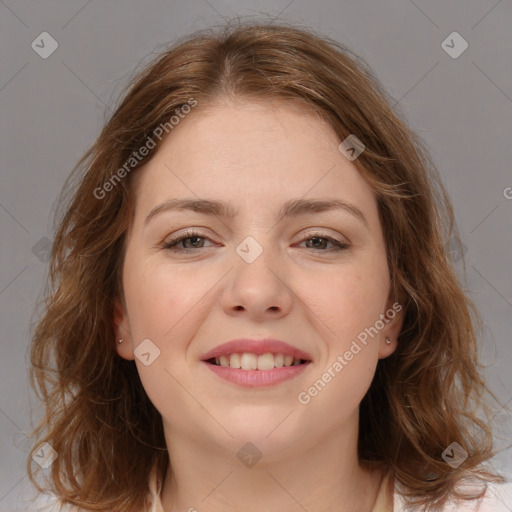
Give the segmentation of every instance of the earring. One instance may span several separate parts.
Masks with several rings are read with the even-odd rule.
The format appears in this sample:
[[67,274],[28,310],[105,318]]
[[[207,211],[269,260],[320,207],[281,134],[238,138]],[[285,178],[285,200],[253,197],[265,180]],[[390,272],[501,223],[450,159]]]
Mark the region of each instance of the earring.
[[121,343],[125,340],[121,339],[117,341],[119,342],[117,343]]
[[391,340],[389,337],[385,339],[386,343],[387,344],[391,344]]

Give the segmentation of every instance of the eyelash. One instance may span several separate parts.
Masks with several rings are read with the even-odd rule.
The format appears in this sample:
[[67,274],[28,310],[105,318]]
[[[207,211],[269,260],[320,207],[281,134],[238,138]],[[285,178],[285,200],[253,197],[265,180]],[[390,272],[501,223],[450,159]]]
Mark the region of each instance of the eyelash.
[[[208,237],[204,236],[199,232],[194,230],[187,230],[181,236],[169,240],[162,245],[162,248],[172,251],[181,252],[194,252],[195,249],[179,249],[175,247],[180,243],[190,238],[201,238],[212,241]],[[336,248],[328,250],[322,250],[319,252],[339,252],[350,247],[348,243],[340,241],[330,237],[317,233],[306,233],[311,236],[300,241],[302,242],[314,239],[324,239],[334,244]],[[201,249],[203,248],[196,248]]]

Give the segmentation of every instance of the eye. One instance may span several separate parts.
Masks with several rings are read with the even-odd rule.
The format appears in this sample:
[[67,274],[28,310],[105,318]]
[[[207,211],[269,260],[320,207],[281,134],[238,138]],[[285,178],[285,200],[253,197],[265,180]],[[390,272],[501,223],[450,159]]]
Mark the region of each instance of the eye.
[[[199,232],[194,230],[186,230],[185,233],[178,237],[171,238],[171,239],[164,243],[163,248],[173,251],[185,251],[196,248],[202,248],[197,245],[199,239],[210,240]],[[192,242],[191,244],[187,244],[188,247],[179,248],[178,245],[183,242],[189,241],[190,239]]]
[[[172,238],[163,244],[162,248],[172,251],[185,252],[195,249],[200,249],[204,248],[204,241],[201,246],[201,240],[211,240],[196,230],[190,229],[180,236]],[[320,249],[320,252],[337,252],[349,248],[350,244],[325,235],[324,233],[308,233],[308,235],[314,235],[304,239],[303,239],[301,243],[313,241],[313,245],[306,248]],[[334,247],[324,251],[326,243],[331,243]],[[185,246],[179,247],[180,244],[184,244]]]
[[301,243],[308,242],[313,242],[313,247],[321,249],[325,247],[326,243],[330,243],[334,245],[334,248],[327,250],[322,250],[319,252],[337,252],[346,249],[351,246],[346,242],[341,241],[325,235],[324,233],[307,233],[309,237],[304,239]]

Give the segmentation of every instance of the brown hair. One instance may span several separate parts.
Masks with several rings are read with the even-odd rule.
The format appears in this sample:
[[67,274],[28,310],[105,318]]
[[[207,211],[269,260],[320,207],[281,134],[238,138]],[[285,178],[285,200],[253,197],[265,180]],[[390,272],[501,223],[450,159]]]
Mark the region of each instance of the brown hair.
[[[193,99],[199,105],[190,115],[225,98],[270,99],[299,102],[329,123],[341,141],[353,133],[367,149],[353,162],[376,194],[386,245],[394,297],[403,305],[404,322],[395,353],[378,363],[374,380],[360,407],[359,460],[391,469],[406,495],[430,510],[443,504],[464,476],[473,475],[483,482],[503,480],[481,465],[493,455],[487,395],[492,396],[479,372],[476,333],[480,325],[476,310],[463,291],[445,248],[447,240],[459,241],[449,199],[422,141],[408,128],[366,63],[346,47],[324,36],[294,26],[244,22],[189,35],[158,56],[138,75],[93,145],[79,161],[60,195],[64,202],[73,175],[78,180],[56,233],[50,262],[48,287],[43,314],[34,332],[31,350],[31,383],[47,410],[33,434],[39,439],[26,462],[30,479],[42,491],[32,473],[32,456],[42,442],[49,442],[59,455],[50,467],[51,491],[64,501],[89,510],[139,511],[146,504],[149,471],[155,463],[163,473],[169,464],[160,415],[144,391],[134,361],[123,360],[116,353],[113,320],[114,298],[123,296],[121,276],[126,238],[133,212],[136,170],[152,158],[160,145],[114,183],[113,177],[160,126]],[[457,469],[448,465],[440,455],[451,442],[458,442],[470,455]]]

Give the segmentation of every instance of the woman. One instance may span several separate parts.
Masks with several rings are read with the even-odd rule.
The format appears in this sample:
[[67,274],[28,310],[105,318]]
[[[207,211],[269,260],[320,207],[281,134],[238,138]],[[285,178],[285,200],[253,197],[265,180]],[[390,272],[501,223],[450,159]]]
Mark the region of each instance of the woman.
[[[95,143],[76,167],[83,170],[56,235],[50,269],[51,289],[42,319],[35,332],[31,354],[33,386],[39,388],[48,412],[35,432],[47,453],[52,453],[49,488],[62,503],[88,510],[326,511],[401,511],[408,501],[423,510],[446,510],[460,498],[459,510],[475,510],[480,500],[494,511],[505,506],[503,497],[492,502],[493,484],[504,480],[483,465],[493,454],[486,386],[478,370],[475,311],[460,286],[443,247],[456,234],[451,205],[425,148],[390,106],[390,99],[362,60],[336,42],[290,26],[244,24],[188,37],[161,55],[141,72]],[[34,463],[30,457],[28,467],[31,480]],[[461,485],[472,477],[473,487]]]

